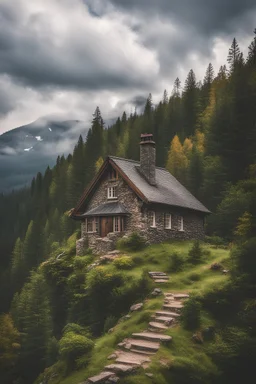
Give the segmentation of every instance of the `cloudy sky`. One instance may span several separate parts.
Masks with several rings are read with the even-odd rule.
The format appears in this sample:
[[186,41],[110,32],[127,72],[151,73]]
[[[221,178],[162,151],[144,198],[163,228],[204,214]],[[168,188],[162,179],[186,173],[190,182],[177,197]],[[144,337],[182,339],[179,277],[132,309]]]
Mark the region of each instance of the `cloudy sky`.
[[226,60],[228,49],[235,35],[242,50],[246,53],[248,45],[253,37],[253,31],[256,26],[256,0],[95,0],[0,0],[0,133],[29,122],[46,115],[56,115],[83,120],[89,124],[94,109],[98,104],[106,121],[117,116],[125,109],[129,114],[151,91],[155,102],[159,100],[165,88],[171,93],[173,82],[178,75],[183,82],[190,68],[194,69],[198,79],[202,78],[208,63],[212,62],[216,71]]

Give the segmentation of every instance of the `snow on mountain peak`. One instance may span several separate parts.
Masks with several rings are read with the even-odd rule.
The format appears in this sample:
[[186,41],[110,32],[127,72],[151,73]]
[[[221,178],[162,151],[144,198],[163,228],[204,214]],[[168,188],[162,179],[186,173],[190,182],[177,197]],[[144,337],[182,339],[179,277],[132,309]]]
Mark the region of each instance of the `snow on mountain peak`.
[[23,150],[28,152],[32,149],[34,148],[32,147],[28,148],[26,148]]
[[35,136],[36,140],[38,141],[42,141],[44,140],[40,137],[42,136]]

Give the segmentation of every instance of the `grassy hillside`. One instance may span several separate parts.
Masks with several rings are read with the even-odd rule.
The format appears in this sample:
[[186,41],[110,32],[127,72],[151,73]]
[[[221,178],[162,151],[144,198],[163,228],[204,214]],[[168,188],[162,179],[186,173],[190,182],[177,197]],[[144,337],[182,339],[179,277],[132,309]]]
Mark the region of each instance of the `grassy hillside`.
[[[125,257],[121,256],[117,261],[100,266],[86,273],[91,275],[95,270],[99,270],[106,275],[113,276],[121,271],[125,276],[125,286],[121,289],[125,290],[132,285],[136,285],[147,271],[162,271],[168,273],[170,280],[160,286],[163,292],[188,292],[193,295],[197,295],[199,299],[211,294],[216,289],[220,290],[228,284],[229,276],[210,269],[212,263],[221,263],[224,268],[229,268],[229,250],[222,248],[217,248],[207,244],[202,244],[203,255],[199,264],[193,265],[189,259],[189,251],[192,247],[192,242],[173,242],[148,247],[142,251],[133,253],[125,252]],[[206,341],[201,344],[195,343],[192,339],[192,335],[196,332],[201,335],[202,331],[211,326],[217,327],[216,320],[203,308],[200,315],[201,322],[198,329],[187,330],[181,325],[171,328],[166,332],[174,338],[169,346],[162,346],[153,358],[151,364],[146,370],[140,369],[134,374],[124,378],[120,381],[128,384],[143,383],[202,383],[213,382],[214,378],[218,376],[219,371],[215,363],[209,354],[209,350],[217,343],[216,338]],[[94,347],[89,359],[85,357],[85,364],[81,363],[83,359],[79,358],[82,368],[76,367],[74,371],[64,373],[65,369],[63,361],[59,361],[38,378],[37,383],[42,382],[42,376],[47,377],[49,384],[78,384],[93,375],[98,374],[109,361],[107,357],[117,349],[117,344],[133,333],[146,329],[149,320],[154,311],[161,308],[163,301],[163,295],[155,298],[148,294],[145,299],[143,310],[131,314],[131,318],[119,320],[128,311],[128,307],[125,311],[121,309],[118,319],[112,318],[114,328],[112,333],[105,333],[94,340]],[[92,263],[98,259],[89,255],[81,258],[73,257],[72,264],[79,262],[79,273],[82,273],[81,263],[89,258]],[[147,281],[149,291],[160,285]],[[137,296],[133,294],[137,302],[143,299],[143,294],[139,292]],[[153,377],[145,376],[147,372],[153,373]],[[174,258],[183,261],[174,264]],[[87,275],[87,285],[90,280]],[[180,271],[174,272],[175,268]]]

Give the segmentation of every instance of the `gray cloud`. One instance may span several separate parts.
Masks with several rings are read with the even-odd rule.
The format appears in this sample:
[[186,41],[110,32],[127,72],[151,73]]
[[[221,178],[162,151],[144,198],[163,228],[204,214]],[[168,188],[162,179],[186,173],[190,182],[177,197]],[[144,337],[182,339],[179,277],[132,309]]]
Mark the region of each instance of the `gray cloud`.
[[207,65],[211,61],[217,70],[226,60],[227,53],[233,37],[236,36],[242,49],[246,49],[252,37],[256,13],[256,5],[254,0],[228,0],[224,2],[220,0],[212,2],[204,0],[142,0],[138,1],[114,0],[39,0],[35,1],[21,0],[1,0],[0,9],[0,132],[30,122],[43,115],[56,114],[85,121],[88,127],[95,107],[99,105],[105,121],[112,121],[125,110],[129,114],[136,107],[141,110],[150,91],[155,103],[160,99],[165,88],[170,92],[174,80],[178,75],[183,82],[190,68],[194,69],[198,78],[202,78]]

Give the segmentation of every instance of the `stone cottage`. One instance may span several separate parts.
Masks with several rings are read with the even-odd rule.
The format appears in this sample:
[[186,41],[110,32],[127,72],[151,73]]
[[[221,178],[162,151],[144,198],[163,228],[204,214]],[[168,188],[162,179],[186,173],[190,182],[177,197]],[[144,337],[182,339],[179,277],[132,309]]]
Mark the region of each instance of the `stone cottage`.
[[164,168],[156,167],[155,161],[156,155],[155,144],[152,134],[142,134],[140,144],[140,162],[112,156],[108,156],[100,169],[83,195],[72,213],[72,218],[81,221],[81,238],[77,242],[77,255],[83,255],[87,247],[92,248],[94,253],[99,254],[115,249],[116,240],[135,231],[143,236],[148,243],[157,243],[171,239],[204,239],[204,216],[209,213],[208,209],[202,204]]

